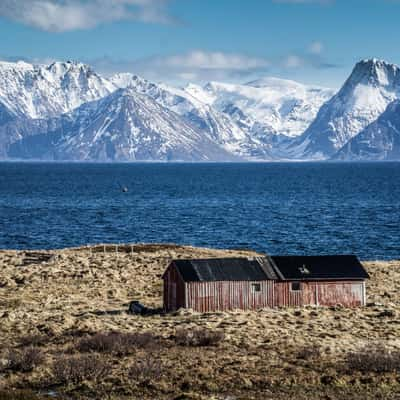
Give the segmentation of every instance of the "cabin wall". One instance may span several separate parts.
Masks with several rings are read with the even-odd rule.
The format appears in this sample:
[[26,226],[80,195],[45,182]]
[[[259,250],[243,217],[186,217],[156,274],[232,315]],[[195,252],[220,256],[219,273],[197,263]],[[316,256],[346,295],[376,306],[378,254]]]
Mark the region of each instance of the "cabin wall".
[[[365,281],[336,281],[314,282],[300,282],[301,290],[297,291],[290,290],[292,282],[260,281],[256,282],[238,281],[192,282],[184,282],[175,266],[170,266],[164,276],[164,311],[174,311],[180,308],[191,308],[196,311],[201,312],[223,311],[237,309],[255,309],[271,307],[299,307],[307,305],[324,306],[334,306],[340,304],[347,307],[353,307],[364,306],[366,302]],[[252,284],[260,284],[260,289],[259,293],[253,290]]]
[[365,306],[365,285],[363,281],[356,281],[352,282],[329,282],[318,284],[318,305],[329,306],[340,304],[344,306],[351,307]]
[[165,311],[174,311],[186,306],[185,299],[185,284],[176,268],[172,265],[170,265],[164,275],[163,281],[164,279],[163,302]]
[[[267,307],[272,307],[274,302],[274,281],[259,281],[255,282],[241,281],[216,281],[214,282],[193,282],[185,283],[186,289],[186,301],[187,307],[199,312],[217,311],[221,311],[237,309],[257,309]],[[260,292],[254,291],[252,284],[260,284]]]
[[365,283],[362,281],[328,281],[322,282],[301,282],[301,291],[292,291],[291,286],[292,282],[275,282],[275,298],[274,305],[283,307],[287,306],[292,307],[297,307],[307,305],[333,306],[340,304],[347,307],[356,307],[365,305]]

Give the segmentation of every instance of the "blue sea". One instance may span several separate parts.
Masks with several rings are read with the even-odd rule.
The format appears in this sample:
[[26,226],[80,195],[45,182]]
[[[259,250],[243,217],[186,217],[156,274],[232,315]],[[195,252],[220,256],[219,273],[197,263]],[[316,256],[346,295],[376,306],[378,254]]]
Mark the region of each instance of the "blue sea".
[[[0,163],[0,249],[49,249],[100,243],[112,243],[163,242],[231,249],[253,249],[271,254],[357,254],[362,259],[400,259],[400,163],[268,163],[212,164],[154,164]],[[127,186],[127,193],[120,189]]]

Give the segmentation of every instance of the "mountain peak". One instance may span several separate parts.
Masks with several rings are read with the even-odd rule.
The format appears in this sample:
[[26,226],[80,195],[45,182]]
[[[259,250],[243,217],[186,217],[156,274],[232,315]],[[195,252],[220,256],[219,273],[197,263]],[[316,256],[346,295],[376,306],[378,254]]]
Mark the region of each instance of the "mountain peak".
[[54,62],[47,66],[45,69],[50,72],[60,76],[60,75],[64,75],[69,72],[76,71],[80,72],[93,73],[94,75],[94,72],[90,66],[86,64],[74,61],[66,61],[64,62]]
[[146,86],[150,83],[149,82],[143,78],[137,75],[127,72],[129,73],[118,73],[114,75],[109,79],[112,84],[119,88],[134,87],[139,87]]
[[26,61],[20,60],[16,62],[6,61],[0,61],[0,68],[4,70],[11,70],[15,71],[19,70],[24,71],[29,70],[33,70],[34,66]]
[[347,82],[354,84],[360,83],[362,84],[380,86],[391,86],[400,79],[400,69],[397,65],[389,63],[383,60],[374,58],[370,59],[365,59],[360,61],[356,64],[350,77]]
[[389,67],[396,66],[395,64],[391,63],[388,62],[382,59],[374,58],[365,58],[367,59],[360,60],[356,65],[360,64],[361,65],[365,65],[377,67]]
[[388,104],[400,97],[400,67],[377,59],[367,59],[358,62],[337,95],[322,106],[316,118],[301,137],[300,151],[315,158],[324,158],[334,154],[348,142],[355,137],[384,112]]
[[49,65],[31,64],[23,62],[13,63],[0,63],[0,101],[16,114],[22,114],[31,118],[44,118],[53,117],[71,110],[86,102],[95,100],[105,96],[115,90],[115,86],[110,82],[97,75],[91,67],[83,63],[72,61],[58,61]]

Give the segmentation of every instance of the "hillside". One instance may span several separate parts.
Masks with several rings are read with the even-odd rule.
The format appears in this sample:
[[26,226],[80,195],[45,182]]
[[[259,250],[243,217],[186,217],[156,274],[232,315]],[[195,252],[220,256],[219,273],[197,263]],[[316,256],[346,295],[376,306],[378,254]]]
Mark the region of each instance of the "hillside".
[[[32,390],[43,393],[56,392],[60,398],[121,399],[281,399],[395,399],[400,393],[400,374],[390,371],[359,371],[344,361],[349,354],[368,346],[371,353],[379,341],[379,348],[400,349],[398,316],[400,312],[400,261],[363,263],[372,277],[367,284],[367,307],[360,309],[331,308],[265,309],[254,312],[236,311],[221,313],[198,314],[186,309],[170,315],[137,316],[126,313],[128,303],[134,298],[155,309],[162,304],[162,274],[170,258],[251,255],[245,251],[227,251],[165,245],[138,245],[119,248],[117,254],[115,246],[69,249],[46,252],[51,258],[42,264],[36,264],[37,254],[20,251],[0,251],[0,399],[18,398],[12,390]],[[87,355],[88,341],[94,334],[112,332],[136,334],[147,333],[148,337],[121,347],[117,353],[98,346],[94,354]],[[66,373],[65,360],[87,357],[92,362],[89,377],[62,382],[60,376]],[[198,330],[224,333],[209,345],[183,344],[179,337]],[[45,357],[27,372],[14,359],[32,346],[40,351]],[[95,369],[99,364],[106,368],[100,373]],[[15,363],[7,364],[12,357]]]

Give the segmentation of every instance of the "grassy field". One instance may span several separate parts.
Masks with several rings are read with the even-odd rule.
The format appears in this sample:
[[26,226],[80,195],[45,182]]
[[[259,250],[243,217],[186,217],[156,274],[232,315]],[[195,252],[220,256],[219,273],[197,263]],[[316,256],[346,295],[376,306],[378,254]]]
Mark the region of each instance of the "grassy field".
[[51,394],[63,399],[341,399],[400,399],[400,261],[363,263],[372,277],[367,284],[367,307],[358,309],[332,308],[266,309],[253,312],[241,311],[200,314],[185,309],[169,315],[136,316],[127,313],[128,304],[133,298],[153,308],[161,307],[162,298],[161,276],[171,258],[254,255],[246,251],[227,251],[167,245],[136,245],[119,248],[117,253],[115,246],[69,249],[46,252],[50,257],[39,265],[40,255],[14,251],[0,251],[0,399],[42,399]]

